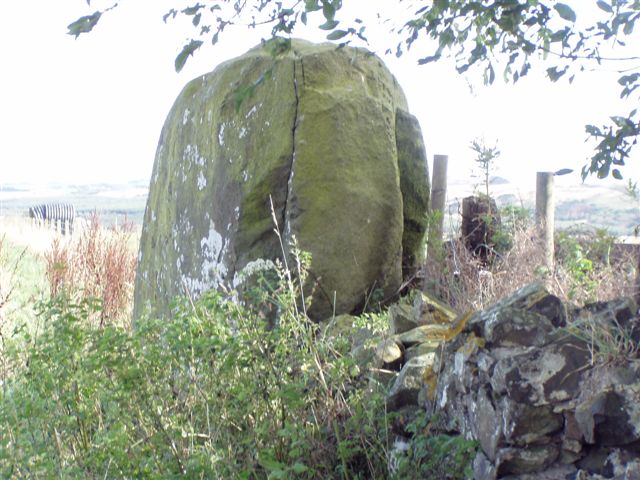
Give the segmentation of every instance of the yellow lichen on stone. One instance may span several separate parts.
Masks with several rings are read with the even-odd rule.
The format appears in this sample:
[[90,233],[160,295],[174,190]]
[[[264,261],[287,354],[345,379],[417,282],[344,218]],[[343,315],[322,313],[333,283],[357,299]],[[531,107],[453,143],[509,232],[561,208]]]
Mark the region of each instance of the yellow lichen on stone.
[[456,312],[446,305],[438,300],[425,293],[421,293],[421,303],[420,307],[421,323],[426,324],[434,324],[447,325],[453,323],[457,317]]
[[429,400],[432,401],[434,400],[437,388],[438,375],[431,366],[424,369],[423,378],[423,383],[426,388],[426,395]]
[[471,333],[467,338],[465,342],[457,351],[461,353],[466,357],[470,356],[477,352],[477,350],[484,347],[486,343],[485,338],[478,337]]
[[469,311],[454,321],[451,327],[447,329],[446,333],[443,339],[445,341],[449,341],[456,337],[459,333],[460,334],[474,314],[474,311]]

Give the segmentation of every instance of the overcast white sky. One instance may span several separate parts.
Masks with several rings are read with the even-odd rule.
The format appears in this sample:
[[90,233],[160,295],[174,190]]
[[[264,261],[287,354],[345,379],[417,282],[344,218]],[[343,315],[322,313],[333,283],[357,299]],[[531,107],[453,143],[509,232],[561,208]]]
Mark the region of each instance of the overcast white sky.
[[[74,183],[95,182],[121,182],[149,178],[161,127],[172,104],[186,82],[256,45],[268,32],[238,30],[222,37],[221,45],[197,53],[179,75],[173,69],[174,58],[192,31],[187,22],[163,24],[162,14],[180,2],[168,0],[138,1],[124,0],[116,10],[104,16],[95,31],[76,40],[66,34],[66,26],[80,16],[92,12],[83,0],[53,0],[6,1],[0,5],[0,50],[3,66],[0,78],[0,183],[61,181]],[[473,164],[469,142],[483,136],[489,144],[497,140],[501,152],[497,174],[520,183],[535,183],[535,172],[570,167],[578,172],[590,155],[592,145],[586,144],[585,123],[604,123],[610,115],[627,115],[634,105],[619,101],[618,74],[607,70],[578,76],[572,86],[565,82],[551,84],[539,70],[512,86],[497,81],[493,87],[483,88],[480,77],[474,74],[466,78],[457,74],[449,61],[417,67],[414,56],[382,56],[390,37],[370,31],[371,48],[376,49],[398,79],[408,97],[410,109],[420,120],[430,160],[435,153],[450,155],[450,178],[467,177]],[[635,160],[623,171],[626,177],[639,178],[640,156],[636,151]],[[321,31],[313,30],[296,36],[320,41]],[[580,182],[578,173],[562,181]],[[636,55],[640,55],[640,42],[635,43]]]

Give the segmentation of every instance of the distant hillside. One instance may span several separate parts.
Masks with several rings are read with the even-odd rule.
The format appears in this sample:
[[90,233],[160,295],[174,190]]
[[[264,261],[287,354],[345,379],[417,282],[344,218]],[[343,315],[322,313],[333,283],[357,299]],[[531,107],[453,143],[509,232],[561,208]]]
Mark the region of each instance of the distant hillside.
[[[640,224],[640,203],[627,194],[623,185],[574,183],[566,180],[558,180],[554,189],[556,221],[556,228],[563,229],[578,225],[587,225],[594,228],[606,228],[614,235],[632,235],[636,226]],[[535,210],[535,184],[525,190],[501,178],[499,182],[491,183],[490,188],[491,195],[499,206],[515,205]],[[448,206],[452,228],[456,228],[463,198],[472,194],[479,189],[467,182],[452,182],[448,187]]]

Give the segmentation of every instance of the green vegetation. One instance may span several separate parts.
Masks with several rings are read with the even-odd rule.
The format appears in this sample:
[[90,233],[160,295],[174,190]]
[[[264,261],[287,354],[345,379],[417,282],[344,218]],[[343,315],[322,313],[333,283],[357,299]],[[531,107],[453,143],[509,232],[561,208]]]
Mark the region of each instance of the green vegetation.
[[462,437],[431,432],[431,420],[424,412],[420,412],[408,426],[406,430],[414,435],[405,456],[400,458],[398,464],[398,478],[472,478],[473,474],[471,466],[478,447],[478,442],[466,440]]
[[[261,298],[278,306],[278,328],[272,328],[259,309],[244,308],[211,291],[196,302],[185,299],[177,302],[175,317],[165,321],[142,319],[131,332],[115,325],[100,327],[89,321],[101,307],[90,299],[72,303],[64,294],[39,305],[38,317],[44,328],[36,334],[20,328],[5,342],[0,411],[0,475],[4,477],[67,478],[389,478],[388,461],[393,416],[385,414],[383,390],[361,373],[349,354],[345,336],[319,338],[317,326],[297,310],[297,291],[282,268],[278,271],[280,287]],[[408,469],[414,460],[423,465],[424,478],[462,478],[474,446],[455,438],[445,440],[437,436],[425,442],[415,440],[401,466]],[[426,466],[439,464],[453,449],[460,453],[446,461],[452,469],[443,477],[441,468],[431,476]],[[380,324],[377,316],[363,318],[361,326]]]
[[[36,312],[12,319],[12,330],[3,329],[0,369],[0,476],[4,478],[335,478],[391,478],[462,479],[468,477],[477,444],[437,431],[438,420],[422,411],[408,415],[385,411],[386,385],[364,368],[352,353],[354,335],[371,338],[388,330],[389,319],[385,312],[356,317],[350,330],[331,331],[331,327],[308,321],[298,287],[311,259],[299,253],[292,263],[295,274],[283,265],[257,281],[247,296],[252,301],[244,306],[212,291],[197,300],[177,299],[171,319],[139,319],[134,329],[119,316],[104,315],[106,302],[84,294],[95,291],[84,275],[111,278],[118,268],[103,267],[56,284],[49,275],[49,287],[59,285],[52,300],[38,302]],[[528,225],[526,210],[511,208],[503,225],[512,245],[487,265],[481,265],[455,241],[431,261],[432,288],[459,311],[483,309],[522,285],[540,279],[537,244]],[[576,301],[620,296],[631,283],[629,276],[615,281],[631,261],[617,259],[610,235],[598,230],[592,237],[559,239],[558,266],[553,278],[563,298],[569,292]],[[594,355],[606,358],[637,355],[637,344],[613,324],[601,329],[584,318],[573,324],[572,333],[594,341]],[[79,251],[87,258],[109,258],[108,242],[96,229],[88,229],[65,255],[53,248],[45,256],[64,271]],[[5,258],[4,269],[21,255],[14,247]],[[410,436],[400,449],[396,443],[398,428]],[[31,278],[45,278],[44,261],[39,261],[40,271]],[[113,237],[121,246],[128,242],[122,235]]]
[[46,291],[45,264],[42,258],[24,246],[19,246],[8,239],[6,235],[1,235],[0,240],[0,332],[5,334],[11,331],[15,325],[23,324],[29,321],[34,315],[33,307],[37,300],[43,299]]

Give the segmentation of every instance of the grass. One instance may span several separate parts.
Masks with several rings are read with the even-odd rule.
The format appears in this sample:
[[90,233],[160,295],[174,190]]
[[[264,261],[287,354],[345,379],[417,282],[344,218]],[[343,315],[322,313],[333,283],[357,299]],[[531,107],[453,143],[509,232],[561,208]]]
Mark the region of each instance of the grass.
[[42,257],[25,246],[19,245],[10,240],[8,236],[0,234],[0,328],[2,332],[11,331],[15,326],[29,321],[35,316],[34,306],[38,301],[43,299],[47,290],[47,286],[45,278],[45,265]]

